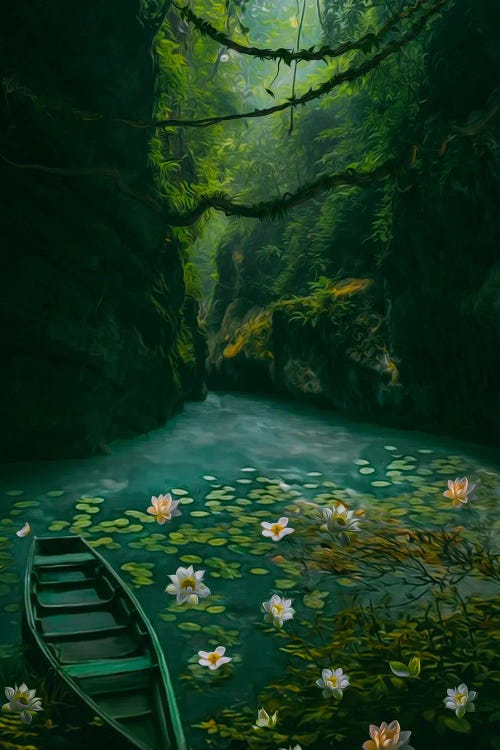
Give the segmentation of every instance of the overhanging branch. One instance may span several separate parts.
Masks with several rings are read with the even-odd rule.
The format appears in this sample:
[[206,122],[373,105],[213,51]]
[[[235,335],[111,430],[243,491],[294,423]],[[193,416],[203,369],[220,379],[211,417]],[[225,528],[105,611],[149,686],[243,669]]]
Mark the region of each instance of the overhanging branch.
[[228,215],[250,218],[265,219],[274,219],[283,216],[288,210],[309,200],[320,193],[343,185],[362,186],[385,178],[398,171],[398,163],[394,160],[389,160],[375,169],[368,172],[359,172],[353,169],[330,175],[324,175],[298,189],[295,193],[287,193],[283,196],[254,204],[238,203],[222,192],[213,193],[201,197],[196,206],[181,213],[165,209],[152,199],[130,189],[117,169],[109,168],[64,168],[50,167],[46,165],[17,163],[0,154],[0,158],[11,167],[63,176],[99,176],[112,178],[120,191],[141,202],[157,213],[161,213],[171,226],[191,226],[205,213],[212,208]]
[[220,44],[239,53],[256,57],[263,60],[281,60],[289,65],[294,61],[314,61],[340,57],[349,52],[359,50],[366,52],[371,51],[386,34],[404,20],[410,18],[431,0],[416,0],[415,4],[407,9],[393,14],[380,28],[377,32],[367,33],[355,41],[348,41],[335,48],[323,46],[314,52],[314,49],[293,51],[283,48],[274,49],[243,45],[233,40],[229,36],[213,27],[209,21],[198,16],[187,6],[174,5],[185,19],[189,21],[200,33],[211,38]]
[[293,194],[287,193],[282,197],[273,199],[255,204],[243,204],[235,202],[222,192],[202,197],[197,205],[192,209],[181,214],[177,213],[167,213],[166,218],[172,226],[188,226],[194,224],[208,209],[215,209],[229,215],[263,220],[280,218],[290,209],[307,201],[319,194],[333,188],[346,185],[353,186],[363,186],[383,179],[398,171],[398,163],[394,160],[390,160],[369,172],[358,172],[352,168],[343,172],[331,175],[323,175],[316,180],[306,184]]
[[185,120],[177,119],[159,119],[148,122],[144,122],[120,118],[117,120],[130,126],[138,128],[171,127],[208,127],[218,123],[248,118],[258,118],[270,115],[300,105],[304,105],[329,93],[335,88],[344,83],[353,81],[365,75],[374,69],[384,60],[389,57],[418,36],[432,16],[436,15],[441,9],[450,4],[454,0],[437,0],[422,16],[400,39],[391,41],[378,53],[358,66],[349,68],[345,71],[334,76],[315,89],[311,89],[301,97],[294,97],[272,107],[250,111],[244,113]]

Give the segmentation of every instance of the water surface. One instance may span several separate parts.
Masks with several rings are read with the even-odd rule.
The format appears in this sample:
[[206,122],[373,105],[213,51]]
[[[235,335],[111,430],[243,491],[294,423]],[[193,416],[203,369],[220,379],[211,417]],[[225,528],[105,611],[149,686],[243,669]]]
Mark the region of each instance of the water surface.
[[[337,415],[283,401],[231,394],[211,394],[205,402],[191,404],[164,428],[133,440],[113,443],[110,455],[89,459],[4,466],[1,474],[0,563],[7,566],[0,574],[0,625],[5,686],[28,679],[15,671],[21,642],[20,607],[22,581],[30,538],[19,539],[14,532],[29,520],[33,535],[81,534],[102,554],[134,590],[157,631],[171,671],[188,742],[193,749],[230,747],[276,748],[301,743],[303,749],[336,746],[350,750],[368,739],[368,724],[398,719],[403,729],[412,730],[411,745],[439,748],[498,748],[498,711],[494,707],[500,679],[498,656],[498,526],[499,468],[492,451],[433,436],[349,421]],[[16,717],[0,718],[8,746],[51,750],[65,736],[76,748],[90,727],[79,727],[74,717],[52,719],[50,690],[38,689],[46,709],[26,730]],[[179,606],[165,590],[169,574],[188,564],[203,570],[212,595],[195,607]],[[350,544],[342,547],[337,536],[321,529],[320,512],[301,500],[326,508],[341,502],[358,513],[359,530],[348,535]],[[274,593],[293,599],[296,616],[279,631],[263,621],[262,603]],[[442,704],[447,690],[462,682],[479,693],[476,712],[459,719]],[[351,680],[341,701],[323,697],[315,683],[323,668],[342,667]],[[161,527],[146,511],[152,497],[168,491],[179,500],[182,514]],[[448,481],[464,475],[477,484],[476,497],[460,510],[443,496]],[[233,661],[213,673],[197,664],[197,650],[211,650],[222,644]],[[262,536],[261,521],[274,521],[285,515],[295,532],[276,543]],[[388,661],[404,661],[413,656],[421,658],[420,678],[394,676]],[[280,712],[276,729],[251,729],[261,705]]]

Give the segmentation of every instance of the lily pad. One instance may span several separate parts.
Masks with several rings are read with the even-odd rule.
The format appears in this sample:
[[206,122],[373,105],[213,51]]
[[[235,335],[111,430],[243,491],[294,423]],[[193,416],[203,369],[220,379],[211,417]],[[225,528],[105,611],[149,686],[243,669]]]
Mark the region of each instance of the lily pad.
[[248,572],[255,575],[265,575],[269,574],[270,571],[263,568],[255,567],[257,568],[250,568]]
[[9,496],[16,497],[14,496],[19,496],[23,494],[23,490],[10,490],[5,493]]
[[106,536],[98,539],[92,540],[90,541],[90,545],[93,547],[97,547],[105,545],[109,543],[112,543],[113,541],[112,537]]
[[376,480],[371,482],[371,485],[375,487],[386,487],[391,485],[391,482],[382,480]]
[[178,624],[178,628],[184,631],[192,632],[196,632],[201,630],[203,628],[198,623],[190,622],[183,622]]
[[124,533],[128,534],[133,533],[137,533],[143,530],[143,526],[139,524],[132,524],[127,527],[117,529],[117,533]]
[[275,582],[276,587],[284,590],[292,588],[296,585],[296,581],[289,579],[276,579]]
[[64,493],[64,491],[60,490],[53,490],[46,493],[48,497],[58,497],[63,495]]
[[207,607],[206,611],[215,614],[224,612],[226,608],[222,605],[211,605]]
[[209,475],[203,475],[203,479],[207,481],[215,481],[216,479],[216,477]]
[[172,490],[171,488],[171,493],[175,494],[177,496],[182,496],[189,495],[189,493],[187,490],[180,488],[173,488]]
[[363,467],[358,470],[360,474],[364,475],[368,475],[374,473],[375,473],[375,469],[372,467]]
[[214,537],[210,539],[208,539],[207,543],[211,546],[222,546],[226,544],[227,544],[228,540],[225,538],[220,538]]
[[195,510],[197,511],[192,511],[190,512],[190,516],[195,517],[203,517],[208,516],[211,514],[209,512],[201,510]]
[[54,521],[48,528],[49,531],[60,531],[66,528],[70,525],[70,522],[66,521]]
[[142,522],[140,523],[151,523],[155,522],[155,518],[152,516],[143,512],[135,510],[127,510],[124,514],[136,518]]

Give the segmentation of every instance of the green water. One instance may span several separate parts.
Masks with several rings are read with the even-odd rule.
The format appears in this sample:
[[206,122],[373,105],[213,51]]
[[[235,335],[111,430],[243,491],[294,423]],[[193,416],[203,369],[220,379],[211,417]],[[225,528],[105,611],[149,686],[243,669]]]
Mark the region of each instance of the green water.
[[[412,730],[410,745],[418,748],[500,748],[499,567],[498,554],[500,471],[490,451],[435,437],[346,421],[334,415],[287,403],[239,395],[211,394],[205,403],[188,404],[184,412],[162,429],[131,441],[114,443],[110,455],[86,460],[3,466],[1,481],[0,563],[7,566],[0,574],[0,621],[2,672],[5,686],[25,681],[38,692],[45,708],[26,729],[16,717],[0,717],[0,747],[45,750],[60,747],[108,746],[102,727],[80,726],[76,717],[63,715],[53,686],[30,684],[21,660],[21,586],[30,539],[14,534],[28,520],[34,535],[81,533],[132,586],[155,627],[168,661],[190,749],[295,747],[354,749],[368,739],[368,725],[399,720],[402,730]],[[180,605],[164,590],[179,566],[206,570],[204,581],[212,592],[196,606]],[[347,547],[322,527],[317,511],[301,499],[329,508],[340,500],[358,514],[359,530],[349,534]],[[463,682],[478,693],[475,711],[460,719],[442,703],[447,690]],[[274,592],[293,599],[294,617],[279,630],[264,622],[263,604]],[[324,697],[315,683],[324,668],[341,667],[350,680],[341,701]],[[161,526],[146,511],[152,496],[168,492],[180,501],[181,515]],[[448,480],[464,476],[477,484],[475,498],[458,510],[443,496]],[[211,651],[222,644],[233,661],[213,672],[198,664],[198,650]],[[262,536],[261,522],[287,516],[295,532],[276,542]],[[396,677],[390,670],[389,661],[408,662],[411,657],[420,657],[420,677]],[[259,707],[279,712],[276,728],[252,729]]]

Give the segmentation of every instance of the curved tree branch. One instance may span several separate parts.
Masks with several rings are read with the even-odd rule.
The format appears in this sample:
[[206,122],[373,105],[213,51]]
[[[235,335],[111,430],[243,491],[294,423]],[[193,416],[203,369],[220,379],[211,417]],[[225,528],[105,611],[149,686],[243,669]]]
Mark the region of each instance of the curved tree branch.
[[219,31],[206,20],[195,15],[189,6],[181,6],[174,4],[184,18],[190,22],[199,32],[211,38],[220,44],[239,53],[256,57],[260,59],[281,60],[290,65],[292,61],[307,61],[322,60],[339,57],[349,52],[357,50],[369,51],[392,29],[403,20],[411,17],[431,0],[416,0],[415,4],[403,11],[399,11],[391,16],[381,27],[377,32],[371,32],[367,33],[355,41],[348,41],[335,48],[324,46],[316,51],[312,49],[292,51],[284,48],[274,49],[243,45],[233,40],[223,32]]
[[191,226],[205,213],[210,209],[222,210],[225,214],[249,218],[268,219],[279,218],[292,208],[305,202],[318,194],[342,185],[361,186],[377,181],[396,173],[401,169],[396,160],[391,159],[369,172],[359,172],[353,169],[348,169],[343,172],[329,175],[324,175],[298,189],[295,193],[287,193],[283,196],[254,204],[238,203],[222,192],[201,196],[196,206],[181,213],[165,209],[155,201],[132,190],[127,186],[118,170],[110,168],[60,168],[37,164],[24,164],[15,162],[0,154],[0,158],[11,167],[64,176],[100,176],[112,178],[121,191],[142,202],[156,212],[163,214],[171,226]]
[[300,105],[304,105],[331,92],[335,88],[344,83],[353,81],[365,75],[374,69],[384,60],[415,39],[425,26],[428,20],[446,6],[454,0],[436,0],[432,6],[422,16],[400,39],[391,41],[378,53],[358,66],[350,68],[334,76],[315,89],[311,89],[301,97],[294,97],[272,107],[237,114],[225,115],[190,120],[170,119],[161,119],[145,122],[120,118],[116,120],[133,127],[140,128],[169,127],[208,127],[218,123],[246,118],[257,118],[267,116]]
[[166,217],[170,224],[176,226],[187,226],[191,225],[210,209],[215,209],[223,212],[227,215],[258,219],[262,220],[279,218],[292,208],[309,200],[318,194],[342,185],[363,186],[383,179],[399,171],[398,162],[391,159],[380,166],[369,172],[358,172],[351,168],[343,172],[331,175],[324,175],[302,187],[296,193],[287,193],[282,197],[254,204],[244,204],[233,201],[225,193],[216,193],[202,197],[194,208],[181,214],[167,212]]

